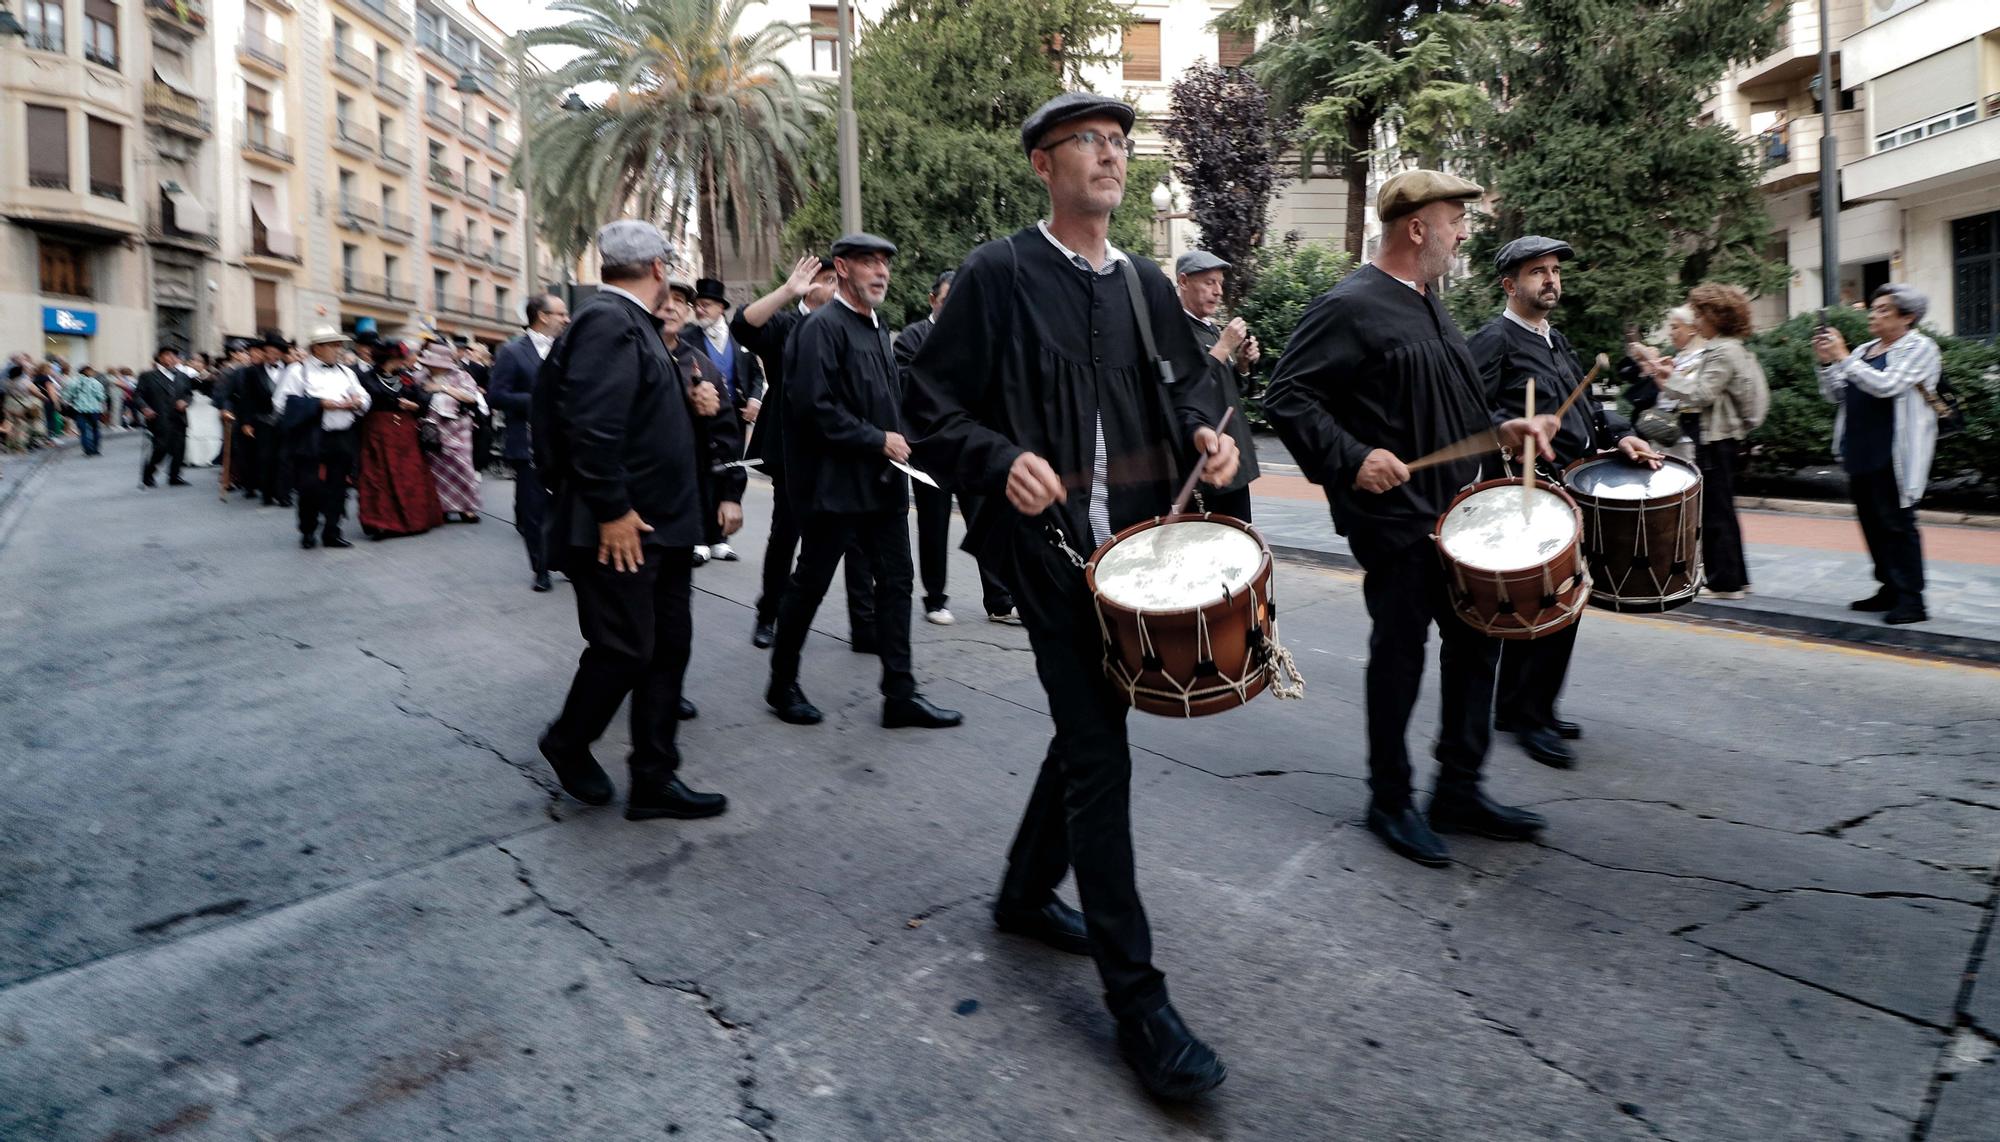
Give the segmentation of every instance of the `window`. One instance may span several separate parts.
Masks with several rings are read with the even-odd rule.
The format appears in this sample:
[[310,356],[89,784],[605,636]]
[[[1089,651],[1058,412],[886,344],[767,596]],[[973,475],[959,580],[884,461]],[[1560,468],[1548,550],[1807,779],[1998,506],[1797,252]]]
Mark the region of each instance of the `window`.
[[811,6],[810,11],[812,70],[816,72],[837,72],[839,68],[838,48],[839,34],[838,8],[830,6]]
[[445,310],[449,283],[449,276],[444,270],[433,270],[433,310]]
[[380,189],[380,202],[385,222],[394,211],[395,201],[395,193],[393,188],[385,186]]
[[359,246],[345,242],[341,248],[341,264],[344,288],[351,292],[357,288],[356,281],[358,268]]
[[93,297],[88,250],[81,246],[44,237],[39,239],[40,287],[43,293],[82,297]]
[[508,312],[509,306],[508,288],[495,284],[494,289],[494,316],[501,320],[508,320],[510,316]]
[[351,45],[351,27],[346,21],[336,18],[333,23],[333,41],[338,46],[343,47]]
[[395,70],[392,55],[384,45],[377,44],[375,48],[375,74],[378,82],[393,76]]
[[118,10],[113,0],[85,0],[84,56],[87,60],[114,69],[119,65]]
[[489,173],[489,201],[497,205],[500,204],[504,185],[503,176],[497,173]]
[[394,297],[400,287],[396,277],[400,266],[399,260],[395,255],[385,254],[383,259],[384,271],[384,294]]
[[425,80],[425,107],[428,112],[440,112],[442,108],[441,83],[437,78],[427,76]]
[[336,122],[342,136],[346,136],[352,120],[353,102],[352,98],[345,95],[336,95]]
[[1256,47],[1254,32],[1238,32],[1220,29],[1217,34],[1217,63],[1221,68],[1230,69],[1242,67]]
[[67,113],[65,109],[30,104],[26,106],[29,183],[35,187],[66,190],[70,188],[69,142],[67,132]]
[[282,324],[279,316],[278,295],[278,284],[275,280],[263,279],[253,279],[253,292],[256,324],[261,331],[277,330]]
[[337,172],[338,200],[340,207],[344,212],[350,210],[354,200],[355,176],[353,172],[342,169]]
[[1954,331],[1958,336],[1990,339],[2000,336],[2000,211],[1952,221],[1954,286],[1953,291]]
[[1125,80],[1139,82],[1158,82],[1162,79],[1161,56],[1161,25],[1159,20],[1142,20],[1127,26],[1124,33],[1122,49],[1125,58],[1123,76]]
[[474,164],[470,159],[464,159],[461,165],[462,180],[460,184],[469,194],[477,194],[477,189],[474,180],[475,169]]
[[96,196],[119,201],[124,199],[122,140],[122,128],[117,124],[94,117],[87,117],[90,179],[90,193]]
[[26,29],[26,42],[28,47],[38,50],[61,52],[65,50],[64,33],[64,9],[62,0],[27,0],[23,19]]
[[444,240],[448,225],[447,214],[444,208],[433,206],[430,211],[430,237],[432,242],[440,243]]

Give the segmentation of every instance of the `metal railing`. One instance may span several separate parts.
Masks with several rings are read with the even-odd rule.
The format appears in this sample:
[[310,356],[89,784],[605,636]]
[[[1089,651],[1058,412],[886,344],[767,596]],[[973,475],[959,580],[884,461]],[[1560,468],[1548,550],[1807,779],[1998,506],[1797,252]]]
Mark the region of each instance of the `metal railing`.
[[409,149],[384,136],[380,141],[378,157],[384,164],[405,171],[411,167],[411,157]]
[[521,259],[506,252],[504,247],[496,246],[494,255],[492,263],[504,271],[513,272],[520,270],[522,265]]
[[125,190],[123,183],[93,178],[88,181],[91,195],[116,201],[124,202]]
[[337,116],[335,123],[335,134],[334,141],[337,146],[344,146],[352,152],[367,156],[378,155],[378,138],[374,132]]
[[379,208],[373,204],[342,195],[338,201],[337,208],[338,222],[348,228],[357,229],[371,228],[379,225],[380,217]]
[[493,196],[488,203],[490,209],[497,213],[511,218],[517,214],[517,209],[504,190]]
[[460,114],[459,110],[441,102],[426,99],[424,107],[425,117],[432,125],[448,131],[455,131],[459,128]]
[[451,172],[449,168],[439,163],[433,162],[429,168],[428,175],[430,182],[441,188],[455,191],[459,189],[458,183],[455,176]]
[[407,213],[385,210],[381,214],[384,231],[405,236],[414,236],[416,232],[414,217]]
[[368,57],[350,43],[336,39],[333,43],[333,59],[336,67],[346,73],[358,83],[365,84],[371,82],[372,64]]
[[207,232],[188,231],[180,227],[175,220],[175,212],[169,200],[154,204],[149,210],[147,228],[147,237],[157,240],[172,240],[197,244],[211,248],[219,246],[219,239],[213,220]]
[[264,126],[253,124],[241,124],[244,150],[287,163],[293,162],[293,153],[288,136]]
[[86,61],[115,70],[120,66],[120,61],[114,50],[110,53],[102,52],[93,44],[86,42],[82,53]]
[[266,36],[259,31],[246,27],[242,30],[239,42],[239,56],[246,56],[278,71],[286,71],[287,59],[285,45]]
[[211,130],[211,120],[207,101],[183,93],[158,82],[150,82],[145,87],[145,111],[163,125],[205,137]]
[[184,28],[199,31],[206,28],[207,16],[204,6],[194,0],[147,0],[145,7],[148,14]]
[[487,201],[483,190],[474,185],[469,184],[460,188],[459,192],[462,198],[468,202],[476,205],[485,206]]
[[375,82],[379,93],[399,103],[406,103],[410,97],[412,89],[409,81],[392,71],[379,69],[375,72]]
[[406,34],[410,31],[412,24],[412,17],[409,9],[386,0],[350,0],[352,6],[376,22]]
[[430,233],[429,239],[431,247],[436,251],[447,252],[455,256],[462,254],[462,246],[460,238],[456,235],[433,227]]

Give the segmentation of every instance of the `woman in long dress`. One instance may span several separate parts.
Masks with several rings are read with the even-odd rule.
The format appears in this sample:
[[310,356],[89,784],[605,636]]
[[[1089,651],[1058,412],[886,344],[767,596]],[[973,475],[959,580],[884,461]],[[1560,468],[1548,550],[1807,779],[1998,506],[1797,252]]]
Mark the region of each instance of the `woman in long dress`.
[[412,354],[406,342],[388,341],[376,348],[377,365],[362,376],[361,383],[370,396],[371,407],[361,424],[360,454],[356,472],[358,516],[365,535],[374,540],[421,533],[443,524],[443,514],[432,476],[422,456],[418,425],[427,395],[419,387]]
[[187,425],[183,467],[207,467],[219,464],[223,435],[223,420],[212,396],[215,377],[211,374],[196,379],[187,411]]
[[438,497],[446,519],[477,524],[481,507],[481,484],[473,463],[474,414],[486,408],[484,399],[470,375],[460,368],[447,347],[434,342],[421,353],[418,363],[429,373],[421,386],[428,395],[426,418],[437,426],[442,447],[428,456]]

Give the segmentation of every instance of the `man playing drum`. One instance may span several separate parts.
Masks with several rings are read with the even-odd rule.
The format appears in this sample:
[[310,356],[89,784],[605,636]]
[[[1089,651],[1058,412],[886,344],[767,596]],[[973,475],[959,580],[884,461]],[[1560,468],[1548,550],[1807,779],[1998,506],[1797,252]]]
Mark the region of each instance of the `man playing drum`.
[[[1569,243],[1530,234],[1503,245],[1495,260],[1507,302],[1503,311],[1468,340],[1491,403],[1515,416],[1524,412],[1528,383],[1536,385],[1536,408],[1559,409],[1586,377],[1565,337],[1548,320],[1562,296],[1560,264],[1574,256]],[[1576,622],[1540,638],[1502,641],[1495,697],[1494,729],[1513,733],[1528,755],[1547,765],[1567,769],[1575,759],[1563,740],[1580,738],[1581,727],[1557,717],[1556,706],[1576,641]],[[1552,482],[1559,482],[1562,469],[1577,459],[1614,447],[1632,461],[1659,467],[1655,453],[1620,414],[1600,406],[1585,393],[1567,408],[1551,440],[1555,461],[1543,469]]]
[[[1124,1055],[1150,1090],[1164,1098],[1192,1097],[1223,1081],[1223,1063],[1178,1019],[1153,959],[1149,926],[1136,886],[1129,814],[1131,763],[1126,731],[1127,704],[1102,671],[1104,649],[1081,565],[1095,547],[1122,529],[1167,511],[1176,493],[1176,449],[1203,456],[1203,477],[1212,485],[1227,484],[1239,465],[1235,442],[1213,430],[1222,413],[1212,373],[1190,331],[1173,288],[1155,264],[1107,243],[1110,214],[1123,198],[1135,112],[1123,102],[1089,93],[1067,93],[1044,105],[1024,122],[1021,139],[1032,168],[1050,189],[1050,220],[975,249],[960,269],[934,332],[912,362],[905,406],[917,465],[945,483],[985,497],[963,546],[1008,581],[1030,641],[1056,730],[1012,848],[993,914],[997,926],[1097,960]],[[1058,901],[1054,888],[1074,868],[1083,914]],[[1144,313],[1162,361],[1148,360],[1136,313]]]
[[[1265,409],[1306,476],[1326,490],[1335,525],[1364,569],[1363,593],[1372,623],[1366,685],[1371,800],[1367,823],[1395,852],[1425,865],[1445,866],[1451,856],[1433,828],[1511,840],[1526,840],[1546,824],[1538,814],[1493,802],[1479,787],[1481,768],[1488,749],[1497,641],[1462,621],[1453,612],[1444,567],[1429,537],[1440,514],[1460,488],[1481,476],[1482,460],[1476,456],[1412,471],[1406,462],[1484,431],[1497,430],[1499,444],[1548,456],[1554,417],[1511,418],[1493,407],[1464,341],[1435,288],[1467,234],[1466,204],[1483,195],[1480,186],[1445,173],[1415,169],[1390,178],[1378,192],[1377,210],[1385,228],[1379,254],[1313,303],[1290,340],[1266,396]],[[1441,768],[1427,816],[1414,809],[1405,731],[1420,688],[1428,627],[1434,622],[1440,631],[1441,715],[1435,753]]]

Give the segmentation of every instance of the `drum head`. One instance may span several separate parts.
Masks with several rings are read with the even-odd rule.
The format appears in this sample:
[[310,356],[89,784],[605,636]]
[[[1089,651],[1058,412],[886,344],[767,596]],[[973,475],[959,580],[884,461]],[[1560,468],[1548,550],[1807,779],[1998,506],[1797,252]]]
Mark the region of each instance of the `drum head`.
[[1194,520],[1150,527],[1112,545],[1097,561],[1094,577],[1098,592],[1108,601],[1135,610],[1159,611],[1198,607],[1248,586],[1260,569],[1264,551],[1255,537],[1239,528],[1207,521]]
[[1532,569],[1550,560],[1578,536],[1577,523],[1571,504],[1561,496],[1540,486],[1526,493],[1529,507],[1524,511],[1523,488],[1511,485],[1475,492],[1464,499],[1447,514],[1440,528],[1439,541],[1445,553],[1460,564],[1478,570],[1502,572]]
[[1578,493],[1604,500],[1642,500],[1659,498],[1685,491],[1700,482],[1699,472],[1685,461],[1675,457],[1668,457],[1657,470],[1621,457],[1605,457],[1578,465],[1566,478],[1567,485]]

